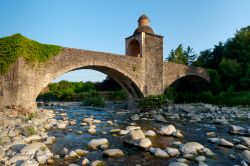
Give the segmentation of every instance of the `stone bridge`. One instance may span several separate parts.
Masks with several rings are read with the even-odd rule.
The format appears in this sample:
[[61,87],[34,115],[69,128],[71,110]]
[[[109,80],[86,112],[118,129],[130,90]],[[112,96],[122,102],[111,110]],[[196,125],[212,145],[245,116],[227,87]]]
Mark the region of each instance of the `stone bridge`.
[[209,82],[209,77],[205,69],[167,62],[163,62],[163,37],[155,34],[149,26],[149,19],[145,16],[141,16],[138,21],[139,25],[132,36],[126,38],[126,55],[121,55],[77,49],[67,48],[63,48],[59,55],[53,57],[45,63],[31,64],[22,59],[18,59],[11,67],[5,75],[0,76],[0,107],[3,107],[13,105],[20,105],[27,109],[36,109],[36,98],[43,89],[45,87],[55,79],[63,74],[73,70],[84,69],[91,69],[99,71],[108,75],[114,79],[125,91],[129,99],[132,100],[142,98],[146,96],[163,94],[165,89],[171,85],[175,81],[185,76],[196,76]]

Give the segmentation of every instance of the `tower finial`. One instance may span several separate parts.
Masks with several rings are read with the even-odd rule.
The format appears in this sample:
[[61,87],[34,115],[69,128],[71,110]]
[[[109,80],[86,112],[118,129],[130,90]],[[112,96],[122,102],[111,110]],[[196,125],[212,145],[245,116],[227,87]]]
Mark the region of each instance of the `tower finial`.
[[150,19],[144,14],[140,16],[138,20],[138,27],[143,26],[150,26]]

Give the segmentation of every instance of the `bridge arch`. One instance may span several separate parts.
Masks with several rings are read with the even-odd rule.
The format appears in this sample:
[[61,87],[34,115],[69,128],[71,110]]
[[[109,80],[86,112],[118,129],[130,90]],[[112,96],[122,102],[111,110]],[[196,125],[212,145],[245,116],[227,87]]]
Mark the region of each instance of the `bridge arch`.
[[[97,53],[92,55],[93,52],[83,51],[79,54],[79,52],[72,55],[72,49],[70,52],[70,57],[67,53],[67,49],[59,56],[54,57],[49,62],[40,66],[38,70],[36,70],[36,78],[33,80],[40,80],[34,84],[36,84],[33,95],[33,100],[35,101],[40,92],[50,83],[57,78],[62,75],[68,72],[81,69],[90,69],[98,71],[103,73],[109,76],[113,79],[123,88],[126,93],[128,100],[135,100],[144,97],[143,93],[140,86],[140,80],[136,79],[136,75],[134,75],[124,61],[124,55],[121,63],[120,61],[122,56],[112,56],[105,54],[101,55],[97,55],[103,53]],[[136,57],[128,57],[131,64],[131,58],[135,59],[132,61],[136,61]],[[114,62],[114,57],[118,59]]]
[[199,75],[191,74],[187,74],[189,75],[183,75],[178,78],[177,79],[172,81],[167,87],[166,86],[164,90],[165,92],[167,88],[168,90],[168,87],[174,87],[178,90],[180,91],[187,90],[195,92],[202,90],[203,90],[209,87],[209,81],[203,77]]

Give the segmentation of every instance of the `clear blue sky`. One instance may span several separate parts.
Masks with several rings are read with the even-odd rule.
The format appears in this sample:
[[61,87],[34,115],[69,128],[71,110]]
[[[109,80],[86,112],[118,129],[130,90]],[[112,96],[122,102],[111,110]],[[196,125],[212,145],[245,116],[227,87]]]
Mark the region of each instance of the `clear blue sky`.
[[[250,0],[128,0],[124,1],[120,0],[41,0],[0,0],[0,37],[11,35],[16,33],[20,33],[30,38],[44,43],[61,45],[61,46],[85,49],[124,54],[124,38],[130,36],[137,26],[137,19],[143,13],[149,16],[151,20],[151,26],[157,34],[165,36],[164,41],[164,57],[166,58],[171,50],[177,47],[180,43],[186,46],[191,46],[197,53],[204,49],[211,48],[220,41],[226,41],[227,38],[232,37],[236,30],[246,26],[250,25]],[[64,75],[56,80],[66,79],[71,80],[88,80],[95,81],[104,79],[105,75],[95,72],[86,70],[68,73]]]

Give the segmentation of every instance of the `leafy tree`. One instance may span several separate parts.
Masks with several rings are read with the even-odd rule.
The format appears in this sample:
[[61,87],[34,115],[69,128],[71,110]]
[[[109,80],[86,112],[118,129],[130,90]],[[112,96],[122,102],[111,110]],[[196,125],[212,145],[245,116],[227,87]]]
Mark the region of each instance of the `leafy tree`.
[[183,52],[185,56],[186,56],[188,60],[188,64],[191,65],[192,65],[195,60],[196,60],[197,56],[197,54],[195,54],[194,49],[193,51],[193,47],[192,49],[189,45],[186,50]]
[[222,74],[223,79],[225,84],[223,85],[227,85],[227,87],[233,84],[237,84],[237,79],[240,74],[241,76],[241,67],[239,63],[235,60],[223,58],[219,65],[219,68]]
[[188,63],[188,57],[185,55],[182,44],[180,44],[175,50],[171,50],[170,55],[169,53],[168,61],[171,62],[182,64],[183,64],[187,65]]

